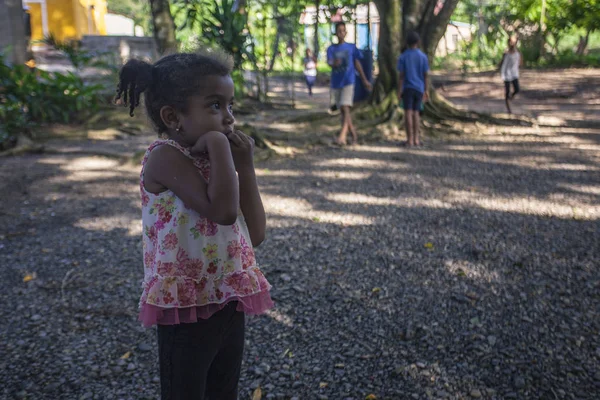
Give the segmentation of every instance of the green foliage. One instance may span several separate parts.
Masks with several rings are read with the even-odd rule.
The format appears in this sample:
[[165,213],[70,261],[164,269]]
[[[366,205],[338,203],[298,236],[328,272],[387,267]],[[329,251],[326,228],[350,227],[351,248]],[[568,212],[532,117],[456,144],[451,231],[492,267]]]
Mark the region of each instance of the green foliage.
[[255,1],[251,2],[249,23],[255,29],[253,37],[258,69],[263,71],[284,70],[289,69],[289,60],[284,60],[285,56],[291,56],[291,50],[298,51],[298,43],[302,41],[303,29],[299,23],[300,16],[306,4],[310,4],[314,2],[276,0],[278,1]]
[[472,42],[462,43],[458,51],[448,55],[434,58],[432,65],[432,69],[440,69],[459,70],[464,73],[482,69],[489,69],[498,66],[503,54],[504,48],[499,46],[489,45],[484,41],[482,45],[478,46],[476,42]]
[[[586,30],[579,28],[575,28],[564,32],[559,41],[556,45],[556,53],[568,51],[572,51],[576,49],[582,36],[586,36]],[[594,48],[595,49],[600,49],[600,30],[599,30],[592,33],[590,33],[588,46],[592,52]],[[554,46],[555,44],[554,39],[551,44]]]
[[[501,2],[486,0],[462,0],[451,19],[470,23],[476,27],[482,27],[476,46],[468,54],[456,55],[451,58],[462,60],[467,65],[483,66],[500,57],[506,45],[506,39],[513,34],[517,34],[520,39],[519,48],[527,65],[548,65],[556,62],[558,67],[571,60],[577,65],[593,62],[593,58],[579,57],[568,55],[568,50],[573,53],[579,42],[579,36],[584,37],[591,33],[590,37],[594,37],[593,32],[600,29],[600,0],[509,0]],[[589,44],[594,43],[591,38]]]
[[207,0],[174,0],[172,4],[174,9],[174,17],[179,33],[184,39],[184,50],[186,46],[192,48],[199,45],[208,46],[217,46],[230,53],[234,58],[236,68],[241,66],[245,60],[252,60],[253,54],[251,46],[252,42],[247,25],[248,17],[246,13],[235,12],[231,9],[235,0],[221,0],[217,1]]
[[13,147],[16,142],[16,134],[21,131],[26,131],[30,128],[24,112],[20,103],[9,95],[7,96],[0,94],[0,151]]
[[[247,3],[243,0],[173,0],[171,8],[178,31],[177,35],[182,44],[181,48],[185,51],[192,51],[199,47],[209,48],[216,47],[223,49],[233,55],[236,70],[249,69],[261,72],[263,78],[275,70],[290,71],[293,67],[291,61],[293,53],[295,68],[299,66],[297,54],[298,47],[297,43],[301,41],[302,33],[298,18],[306,5],[313,1],[297,0],[290,1],[284,0],[267,1],[263,0],[254,0]],[[242,73],[235,72],[233,76],[237,93],[245,93],[246,89]]]
[[562,68],[581,67],[593,67],[597,68],[600,67],[600,52],[590,52],[590,54],[584,55],[579,55],[570,50],[565,51],[560,51],[557,55],[552,55],[540,61],[539,66],[544,67]]
[[572,23],[567,26],[573,26],[585,29],[587,31],[592,32],[600,30],[600,0],[574,0],[568,2],[565,14],[567,19]]
[[7,147],[7,143],[13,141],[15,136],[21,133],[27,134],[36,123],[68,123],[81,121],[91,113],[97,111],[101,101],[102,85],[88,85],[78,76],[72,73],[62,74],[30,69],[23,65],[10,65],[5,61],[4,57],[0,52],[0,147]]
[[244,77],[242,71],[238,69],[235,69],[232,74],[232,78],[234,83],[234,87],[235,93],[237,97],[243,97],[247,95],[247,89],[245,83]]

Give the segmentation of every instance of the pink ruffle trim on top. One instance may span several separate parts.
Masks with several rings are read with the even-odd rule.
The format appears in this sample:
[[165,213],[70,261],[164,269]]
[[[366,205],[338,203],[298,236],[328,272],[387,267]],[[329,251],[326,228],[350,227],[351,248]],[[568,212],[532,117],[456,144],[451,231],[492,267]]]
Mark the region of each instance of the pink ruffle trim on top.
[[256,315],[261,314],[275,306],[271,298],[268,290],[248,296],[242,297],[232,297],[228,299],[223,303],[214,303],[200,306],[181,308],[165,308],[146,303],[142,304],[139,315],[139,319],[142,323],[144,327],[150,327],[154,325],[173,325],[183,323],[194,323],[201,319],[207,319],[225,307],[230,301],[238,301],[237,311],[243,312],[250,315]]

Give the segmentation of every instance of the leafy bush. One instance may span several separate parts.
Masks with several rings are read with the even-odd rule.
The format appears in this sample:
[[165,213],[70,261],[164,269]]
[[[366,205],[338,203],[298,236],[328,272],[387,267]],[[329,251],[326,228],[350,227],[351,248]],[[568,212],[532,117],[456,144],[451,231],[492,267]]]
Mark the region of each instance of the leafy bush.
[[594,54],[594,52],[590,52],[590,54],[584,55],[578,55],[574,52],[570,50],[560,52],[556,55],[552,55],[546,58],[541,59],[538,66],[545,67],[563,68],[578,67],[600,67],[600,54]]
[[92,113],[97,111],[101,101],[101,85],[90,85],[85,83],[82,78],[72,73],[62,74],[30,69],[23,65],[9,65],[5,60],[4,56],[0,52],[0,148],[7,148],[14,143],[14,139],[19,133],[29,134],[34,125],[40,123],[63,123],[80,122]]
[[16,143],[17,138],[15,132],[22,131],[28,129],[29,125],[24,112],[18,103],[19,102],[8,102],[4,103],[2,100],[2,95],[0,95],[0,151],[13,147]]
[[433,69],[447,69],[454,70],[458,69],[465,73],[480,69],[488,69],[498,66],[502,58],[504,48],[500,45],[489,43],[484,39],[480,48],[476,41],[462,42],[459,48],[456,52],[443,56],[436,56],[433,61],[432,66]]
[[233,56],[236,69],[245,62],[253,59],[252,43],[248,28],[248,14],[232,11],[236,0],[223,0],[219,1],[205,0],[190,1],[186,0],[173,0],[172,3],[175,10],[174,16],[175,22],[178,27],[178,38],[189,44],[183,46],[185,50],[201,45],[211,47],[215,46],[224,50]]
[[[503,51],[494,49],[489,50],[473,47],[467,51],[466,47],[459,51],[443,56],[436,56],[433,61],[432,68],[436,70],[460,70],[465,73],[471,72],[477,69],[485,69],[494,67],[498,67],[502,58]],[[590,50],[588,55],[577,55],[572,49],[562,50],[556,54],[547,54],[535,61],[536,54],[532,47],[525,45],[519,48],[527,67],[558,68],[585,67],[600,67],[600,51]]]
[[234,84],[235,93],[236,97],[241,98],[246,96],[248,91],[246,85],[245,78],[244,80],[243,72],[237,69],[235,69],[232,73],[232,77]]

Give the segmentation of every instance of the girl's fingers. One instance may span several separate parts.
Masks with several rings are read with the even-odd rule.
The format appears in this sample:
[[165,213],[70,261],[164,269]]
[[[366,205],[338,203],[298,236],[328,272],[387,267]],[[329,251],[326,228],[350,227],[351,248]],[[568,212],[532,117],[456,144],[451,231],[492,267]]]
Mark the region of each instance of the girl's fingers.
[[252,142],[252,138],[242,132],[238,130],[236,132],[237,135],[243,143],[249,146],[250,146]]
[[235,132],[232,132],[227,135],[228,139],[232,142],[237,146],[241,146],[243,143],[243,142],[239,135]]
[[243,131],[237,130],[236,133],[241,139],[243,141],[247,143],[249,142],[248,138],[249,137],[242,132]]

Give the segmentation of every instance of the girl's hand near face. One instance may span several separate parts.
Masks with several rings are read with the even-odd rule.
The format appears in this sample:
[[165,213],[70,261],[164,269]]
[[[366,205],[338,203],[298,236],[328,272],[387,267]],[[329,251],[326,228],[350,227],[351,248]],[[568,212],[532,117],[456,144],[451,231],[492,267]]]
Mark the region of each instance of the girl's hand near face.
[[253,160],[254,144],[254,139],[239,130],[228,133],[227,138],[230,144],[232,156],[234,161],[235,167],[238,172],[254,168]]

